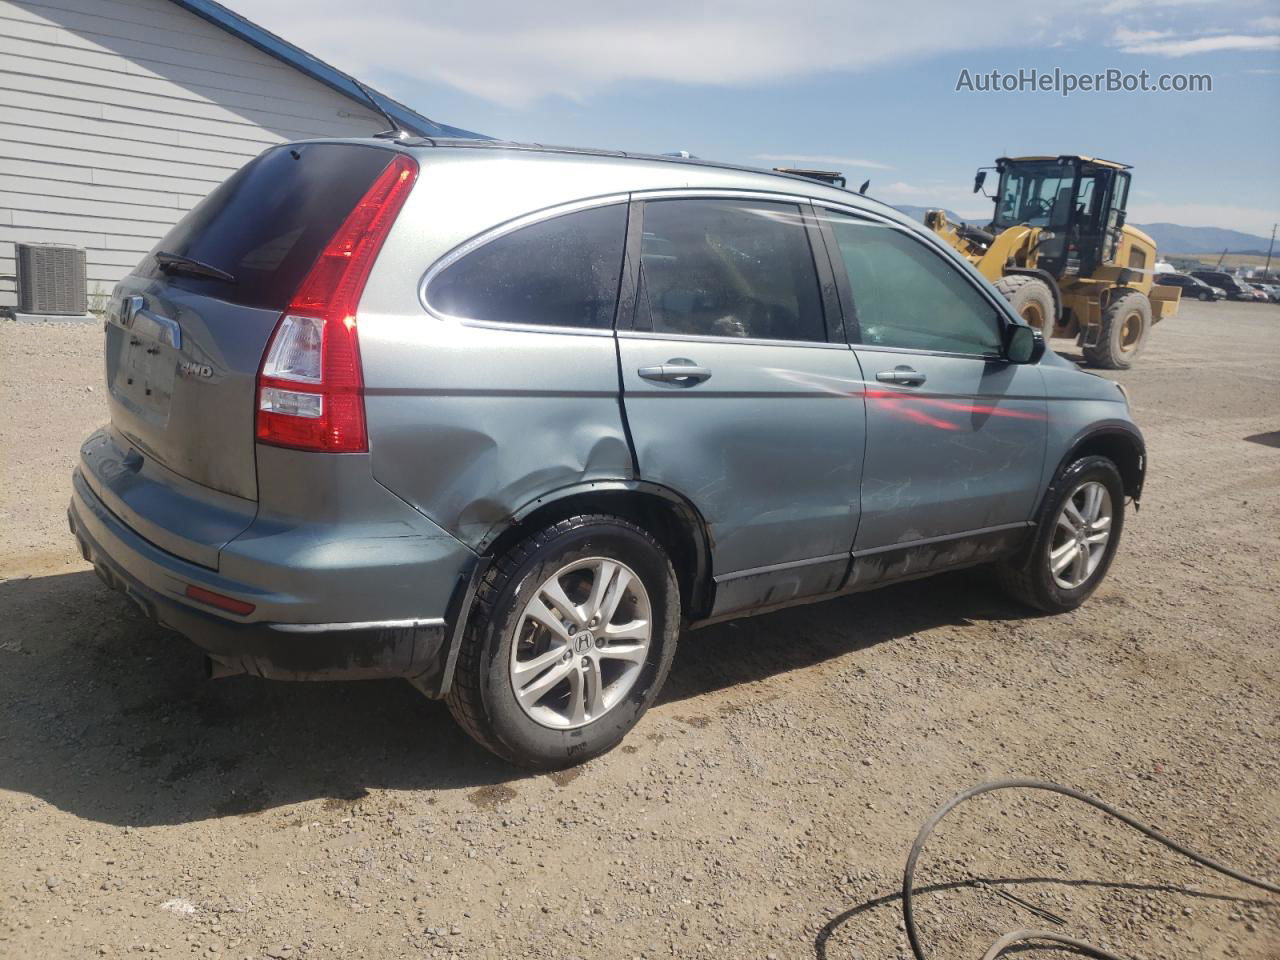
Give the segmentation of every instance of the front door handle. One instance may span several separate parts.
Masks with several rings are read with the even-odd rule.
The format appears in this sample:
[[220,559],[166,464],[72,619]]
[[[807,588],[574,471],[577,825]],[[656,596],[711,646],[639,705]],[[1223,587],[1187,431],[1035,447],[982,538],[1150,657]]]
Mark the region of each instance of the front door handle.
[[641,367],[636,371],[641,378],[684,386],[691,386],[705,381],[712,376],[710,369],[696,365],[693,361],[684,358],[674,358],[663,364]]
[[905,365],[899,365],[892,370],[877,372],[876,379],[881,382],[892,383],[900,385],[915,386],[924,384],[927,380],[927,375]]

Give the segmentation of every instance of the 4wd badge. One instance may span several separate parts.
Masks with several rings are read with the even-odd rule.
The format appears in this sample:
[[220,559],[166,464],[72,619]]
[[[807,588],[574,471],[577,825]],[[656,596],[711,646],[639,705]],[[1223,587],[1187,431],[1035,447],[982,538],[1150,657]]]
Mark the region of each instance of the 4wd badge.
[[179,365],[179,369],[182,374],[188,376],[204,378],[211,378],[213,374],[211,366],[207,364],[201,364],[194,361],[182,361]]

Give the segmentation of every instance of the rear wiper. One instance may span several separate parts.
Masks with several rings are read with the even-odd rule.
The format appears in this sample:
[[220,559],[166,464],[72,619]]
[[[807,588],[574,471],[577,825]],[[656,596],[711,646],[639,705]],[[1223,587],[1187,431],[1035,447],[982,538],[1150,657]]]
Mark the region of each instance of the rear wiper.
[[231,274],[211,265],[182,255],[161,251],[154,255],[160,269],[166,273],[181,274],[209,278],[231,283],[236,283],[236,278]]

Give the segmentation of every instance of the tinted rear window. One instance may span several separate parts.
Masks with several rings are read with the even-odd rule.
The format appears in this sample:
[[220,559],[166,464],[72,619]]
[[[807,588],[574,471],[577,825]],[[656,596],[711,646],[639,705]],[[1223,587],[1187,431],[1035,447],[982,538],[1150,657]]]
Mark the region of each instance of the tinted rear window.
[[[309,144],[271,149],[240,169],[173,227],[155,249],[192,258],[234,275],[236,283],[170,274],[166,282],[175,287],[249,306],[283,310],[318,254],[394,154],[390,150],[351,144]],[[143,275],[162,276],[150,255],[138,269]]]
[[431,283],[426,297],[432,308],[445,314],[466,319],[551,326],[604,329],[613,325],[626,231],[627,205],[613,204],[565,214],[515,230],[490,241],[445,268]]

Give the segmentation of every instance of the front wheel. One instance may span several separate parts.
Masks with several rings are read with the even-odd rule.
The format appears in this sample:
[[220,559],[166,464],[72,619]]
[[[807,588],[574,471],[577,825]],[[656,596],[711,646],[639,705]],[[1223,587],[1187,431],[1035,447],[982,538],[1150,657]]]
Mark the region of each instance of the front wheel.
[[1124,488],[1119,472],[1111,459],[1091,455],[1069,464],[1045,496],[1031,546],[1018,555],[996,565],[997,575],[1003,588],[1016,599],[1049,613],[1063,613],[1081,606],[1105,577],[1119,544],[1124,518]]
[[456,720],[478,743],[511,762],[535,769],[557,769],[584,761],[615,747],[649,707],[665,681],[675,649],[680,615],[679,593],[672,565],[661,547],[647,532],[622,518],[587,514],[561,521],[523,540],[493,562],[480,587],[462,644],[447,703]]
[[1203,302],[1207,302],[1212,300],[1213,296],[1210,292],[1206,291],[1201,291],[1198,295],[1199,299]]

